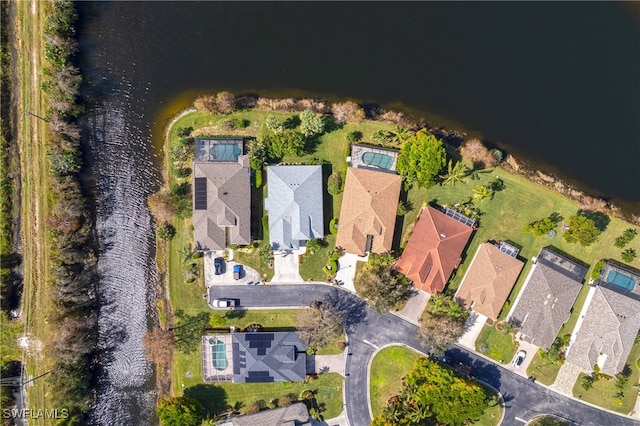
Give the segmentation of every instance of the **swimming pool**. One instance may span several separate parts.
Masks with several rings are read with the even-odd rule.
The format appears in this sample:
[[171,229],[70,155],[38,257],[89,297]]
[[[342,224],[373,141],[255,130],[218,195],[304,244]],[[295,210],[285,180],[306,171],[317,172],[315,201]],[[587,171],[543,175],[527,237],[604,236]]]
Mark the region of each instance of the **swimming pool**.
[[221,371],[225,370],[228,366],[229,362],[226,356],[226,347],[225,342],[219,340],[215,338],[210,338],[209,343],[211,344],[212,352],[212,359],[213,365],[216,370]]
[[217,144],[213,145],[210,149],[210,154],[212,158],[216,160],[227,161],[235,161],[241,153],[241,149],[238,145],[234,143],[235,144]]
[[606,281],[617,286],[630,291],[634,289],[635,283],[635,279],[627,275],[615,270],[610,270],[607,275]]
[[362,160],[364,164],[388,170],[392,167],[393,163],[393,159],[391,156],[384,154],[372,152],[365,152],[362,156]]

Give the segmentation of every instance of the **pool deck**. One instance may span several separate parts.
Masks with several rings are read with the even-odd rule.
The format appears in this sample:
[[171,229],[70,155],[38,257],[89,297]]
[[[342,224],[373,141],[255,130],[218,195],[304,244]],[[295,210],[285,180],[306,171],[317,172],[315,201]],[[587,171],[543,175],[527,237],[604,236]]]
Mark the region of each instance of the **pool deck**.
[[240,138],[203,138],[196,138],[195,143],[195,162],[234,162],[238,161],[237,158],[221,159],[216,158],[212,153],[212,148],[217,145],[235,145],[239,147],[239,155],[244,154],[243,140]]
[[[391,173],[396,173],[396,167],[399,151],[375,146],[358,144],[353,144],[351,147],[351,167],[358,168],[362,168]],[[368,165],[363,162],[363,155],[368,152],[386,155],[392,158],[392,165],[387,169],[377,167]]]
[[[629,293],[635,296],[634,298],[640,299],[640,272],[631,267],[608,261],[604,267],[598,281],[599,284],[605,287],[623,292]],[[635,280],[635,287],[631,290],[606,281],[610,271],[615,271],[631,277]]]
[[[202,364],[203,378],[205,382],[228,382],[232,381],[233,375],[233,365],[232,342],[232,338],[231,334],[207,334],[202,337]],[[225,350],[228,363],[227,367],[223,370],[218,370],[214,368],[213,359],[213,354],[212,345],[208,340],[214,338],[225,343]]]

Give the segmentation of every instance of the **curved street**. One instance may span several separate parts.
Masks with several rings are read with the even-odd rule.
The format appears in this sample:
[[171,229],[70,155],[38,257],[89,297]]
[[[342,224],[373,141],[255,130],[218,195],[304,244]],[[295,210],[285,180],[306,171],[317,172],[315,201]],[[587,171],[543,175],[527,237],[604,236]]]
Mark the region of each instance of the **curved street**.
[[[505,369],[500,365],[485,359],[462,347],[454,346],[446,352],[452,362],[460,362],[471,367],[474,376],[499,390],[505,401],[505,414],[502,426],[521,425],[539,414],[554,414],[580,425],[610,425],[623,426],[640,425],[638,421],[603,410],[559,394]],[[365,426],[371,422],[368,400],[368,368],[372,357],[378,348],[392,344],[400,344],[424,351],[417,339],[417,326],[389,313],[380,316],[368,308],[365,320],[355,325],[348,333],[349,345],[347,349],[352,355],[346,357],[344,393],[345,397],[345,411],[351,426]],[[308,306],[311,300],[320,298],[336,287],[314,284],[296,284],[288,285],[250,286],[244,285],[216,285],[209,289],[210,297],[238,298],[241,308],[280,308]]]

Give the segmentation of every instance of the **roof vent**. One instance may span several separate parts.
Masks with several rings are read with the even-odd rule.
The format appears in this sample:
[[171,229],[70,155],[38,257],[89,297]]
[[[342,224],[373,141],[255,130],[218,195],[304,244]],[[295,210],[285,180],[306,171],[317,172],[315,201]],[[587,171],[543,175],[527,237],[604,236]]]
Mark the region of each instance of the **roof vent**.
[[446,235],[444,233],[440,233],[440,237],[442,238],[446,238]]

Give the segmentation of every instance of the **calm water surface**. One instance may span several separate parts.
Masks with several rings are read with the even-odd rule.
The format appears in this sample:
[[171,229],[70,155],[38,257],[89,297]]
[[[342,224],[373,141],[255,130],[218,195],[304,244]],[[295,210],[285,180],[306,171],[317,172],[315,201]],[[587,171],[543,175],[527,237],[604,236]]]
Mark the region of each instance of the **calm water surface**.
[[[102,310],[103,345],[111,350],[112,360],[107,366],[97,417],[105,424],[118,424],[123,419],[149,421],[154,400],[151,367],[144,360],[140,339],[146,328],[146,312],[153,294],[151,222],[144,200],[158,185],[160,132],[168,116],[200,93],[225,89],[281,96],[291,94],[354,99],[404,107],[478,133],[504,149],[596,195],[611,199],[628,210],[640,214],[640,77],[640,27],[637,7],[616,3],[350,3],[148,2],[80,3],[82,64],[87,86],[92,153],[98,192],[99,224],[103,245],[101,264],[103,295],[109,303]],[[114,418],[114,406],[126,414]],[[113,328],[121,333],[114,336],[107,331]]]

